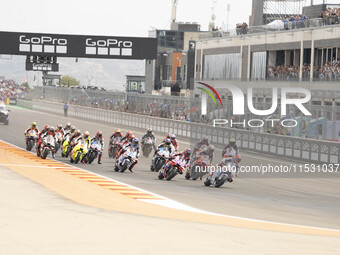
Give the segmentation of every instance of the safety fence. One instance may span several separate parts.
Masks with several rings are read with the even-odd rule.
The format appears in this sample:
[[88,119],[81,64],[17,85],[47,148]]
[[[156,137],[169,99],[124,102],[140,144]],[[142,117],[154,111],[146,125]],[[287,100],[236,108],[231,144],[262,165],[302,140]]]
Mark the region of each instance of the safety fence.
[[[68,116],[78,118],[101,121],[116,124],[118,128],[121,125],[143,129],[150,128],[158,132],[171,133],[194,140],[200,139],[204,136],[207,136],[213,144],[223,145],[227,143],[230,138],[235,138],[242,149],[248,150],[265,154],[272,155],[282,158],[292,159],[323,164],[334,164],[340,162],[340,143],[307,139],[285,136],[255,132],[233,128],[215,127],[197,123],[193,123],[181,121],[134,114],[94,108],[70,105],[68,111]],[[63,105],[62,103],[35,101],[31,102],[23,100],[18,100],[18,105],[35,110],[59,114],[64,114]]]

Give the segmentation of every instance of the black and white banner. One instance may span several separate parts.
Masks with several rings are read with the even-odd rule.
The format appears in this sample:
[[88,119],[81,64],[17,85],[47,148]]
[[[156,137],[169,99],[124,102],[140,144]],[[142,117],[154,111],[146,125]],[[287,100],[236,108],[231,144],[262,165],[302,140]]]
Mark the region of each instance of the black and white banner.
[[48,34],[8,32],[0,32],[0,54],[21,55],[55,56],[64,57],[95,58],[138,59],[155,59],[157,56],[157,38],[126,37],[98,36],[76,35]]

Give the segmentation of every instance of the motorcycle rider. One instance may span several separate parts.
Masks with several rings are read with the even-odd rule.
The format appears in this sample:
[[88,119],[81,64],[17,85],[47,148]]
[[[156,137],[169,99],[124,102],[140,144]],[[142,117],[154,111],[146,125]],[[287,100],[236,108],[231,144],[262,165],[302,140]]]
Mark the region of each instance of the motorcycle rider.
[[[42,134],[41,139],[42,140],[46,137],[50,135],[53,137],[55,143],[55,129],[52,125],[46,132]],[[54,159],[55,155],[55,153],[56,152],[52,151],[52,156]]]
[[118,137],[122,138],[123,136],[120,129],[117,129],[117,130],[113,132],[113,133],[110,137],[110,141],[111,141]]
[[70,137],[74,134],[75,130],[75,126],[71,126],[70,128],[65,128],[64,131],[63,143],[66,139],[66,137],[69,133],[70,135]]
[[229,156],[233,149],[235,151],[235,155],[238,155],[239,153],[239,149],[236,143],[236,140],[233,138],[232,137],[229,141],[229,142],[226,146],[222,152],[222,157],[229,157]]
[[62,124],[58,124],[57,127],[56,132],[60,132],[62,135],[63,137],[65,133],[65,132],[63,128]]
[[[170,161],[175,158],[175,157],[180,156],[180,160],[184,160],[186,164],[185,163],[185,167],[189,167],[190,165],[190,158],[191,152],[190,148],[186,148],[184,151],[174,154],[170,157],[168,163],[165,164],[164,169],[166,171],[162,172],[165,173],[169,169],[171,165]],[[179,173],[182,174],[184,173]]]
[[147,133],[143,136],[141,140],[141,143],[143,146],[146,138],[151,138],[153,143],[152,145],[153,145],[154,150],[156,150],[155,141],[156,143],[156,138],[151,128],[150,127],[147,131]]
[[171,140],[170,139],[166,139],[164,142],[159,145],[155,151],[155,152],[152,159],[151,166],[151,171],[154,167],[154,163],[157,155],[157,153],[161,148],[165,148],[169,151],[169,155],[171,155],[173,151],[173,147],[171,143]]
[[25,143],[27,147],[28,138],[27,140],[27,134],[30,132],[28,131],[34,130],[36,133],[37,136],[39,134],[39,130],[37,126],[36,122],[32,122],[29,128],[25,131],[24,136],[25,134]]
[[91,140],[90,135],[88,131],[85,131],[81,138],[84,139],[85,143],[86,142],[88,148],[91,144]]
[[103,136],[101,131],[99,131],[95,134],[97,135],[91,139],[91,145],[94,142],[98,141],[99,143],[100,141],[101,146],[101,150],[98,155],[98,164],[102,164],[101,161],[102,156],[102,152],[104,148],[104,141]]
[[[218,164],[218,167],[220,167],[223,169],[223,167],[227,165],[230,161],[230,167],[233,169],[235,169],[235,174],[233,175],[231,171],[228,175],[229,176],[227,180],[229,182],[233,182],[234,178],[238,176],[238,174],[240,167],[240,163],[242,159],[243,158],[239,155],[234,156],[236,157],[229,157],[223,158],[220,164]],[[216,171],[211,171],[208,177],[208,179],[212,181],[215,179],[215,175]],[[222,171],[226,171],[226,169],[225,169]]]
[[[202,151],[198,154],[196,156],[193,160],[195,160],[200,157],[206,155],[209,157],[209,164],[213,164],[212,163],[214,157],[214,153],[215,147],[213,145],[209,145],[207,149],[207,150]],[[207,163],[206,161],[205,163]]]
[[132,134],[133,135],[131,131],[128,131],[124,137],[122,138],[121,142],[127,142],[125,141],[131,139]]
[[[139,142],[138,138],[133,138],[131,143],[130,143],[123,148],[119,153],[119,157],[124,154],[127,150],[129,148],[130,148],[135,151],[136,151],[136,160],[130,165],[129,170],[131,172],[133,172],[133,168],[138,162],[138,158],[140,154],[140,151]],[[117,159],[116,164],[120,163],[120,160],[118,160]]]
[[[67,150],[66,157],[68,157],[68,156],[73,149],[73,148],[77,143],[79,138],[81,138],[81,133],[79,129],[75,131],[74,131],[73,135],[70,136],[68,149]],[[73,145],[70,143],[73,142]]]
[[164,138],[164,142],[166,139],[170,139],[171,140],[171,144],[172,144],[176,152],[178,148],[178,142],[177,144],[176,136],[174,134],[168,133],[165,139]]
[[194,149],[193,153],[195,153],[203,146],[209,146],[210,144],[209,140],[207,136],[204,136],[196,145]]
[[71,127],[71,123],[68,122],[65,127],[64,130],[65,131],[70,130],[72,126]]
[[39,154],[40,150],[40,149],[42,141],[42,136],[48,131],[50,127],[49,125],[45,125],[44,129],[40,131],[39,135],[38,133],[37,144],[37,153],[39,153],[38,156],[40,153]]

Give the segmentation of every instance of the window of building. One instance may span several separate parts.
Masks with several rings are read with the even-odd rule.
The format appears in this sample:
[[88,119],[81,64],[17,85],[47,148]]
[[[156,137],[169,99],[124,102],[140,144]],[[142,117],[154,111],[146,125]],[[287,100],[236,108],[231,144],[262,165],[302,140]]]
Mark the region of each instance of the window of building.
[[205,55],[204,57],[203,78],[206,80],[223,80],[238,79],[240,72],[240,56],[239,52],[234,54],[227,54],[209,55]]
[[187,67],[185,64],[183,67],[183,81],[186,81],[186,77]]

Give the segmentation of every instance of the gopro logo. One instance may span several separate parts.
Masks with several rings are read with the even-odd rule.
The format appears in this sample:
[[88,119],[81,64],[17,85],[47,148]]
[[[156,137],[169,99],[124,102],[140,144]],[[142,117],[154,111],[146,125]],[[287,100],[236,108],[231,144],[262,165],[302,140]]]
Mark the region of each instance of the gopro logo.
[[120,41],[116,39],[108,39],[94,40],[91,38],[87,38],[86,41],[86,52],[84,52],[88,55],[100,55],[121,56],[132,56],[132,47],[133,43],[130,41]]
[[21,35],[19,38],[19,51],[21,52],[42,53],[55,53],[66,54],[67,52],[67,39],[61,38],[54,38],[49,36],[31,37],[25,35]]

